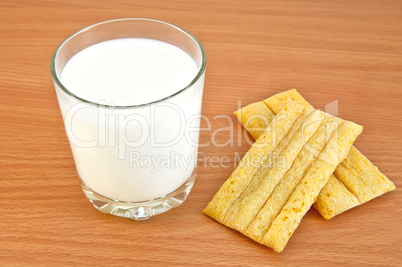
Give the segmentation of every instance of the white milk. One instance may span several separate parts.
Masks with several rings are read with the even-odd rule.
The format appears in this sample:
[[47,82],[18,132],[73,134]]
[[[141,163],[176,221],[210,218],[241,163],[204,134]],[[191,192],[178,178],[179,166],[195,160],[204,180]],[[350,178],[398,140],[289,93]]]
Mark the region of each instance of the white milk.
[[[99,108],[94,105],[79,101],[62,91],[57,92],[78,173],[86,185],[96,192],[106,197],[122,201],[145,201],[165,195],[180,187],[191,175],[195,167],[198,144],[199,127],[203,82],[201,78],[193,86],[177,95],[155,104],[134,108]],[[75,55],[66,65],[61,74],[61,82],[70,92],[87,101],[110,105],[124,106],[144,104],[165,98],[186,87],[197,75],[199,68],[192,58],[184,51],[172,45],[154,40],[138,38],[123,38],[100,43],[87,48]]]

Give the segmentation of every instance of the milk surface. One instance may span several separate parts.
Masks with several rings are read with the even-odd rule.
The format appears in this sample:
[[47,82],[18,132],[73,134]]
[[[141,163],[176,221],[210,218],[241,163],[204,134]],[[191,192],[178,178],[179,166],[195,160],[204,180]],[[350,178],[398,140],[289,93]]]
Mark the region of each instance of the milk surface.
[[[203,82],[203,76],[192,87],[164,101],[136,108],[119,108],[99,107],[79,101],[60,90],[57,93],[78,173],[86,185],[96,192],[106,197],[121,201],[138,202],[157,198],[167,194],[180,187],[191,175],[195,167],[198,144],[199,128]],[[123,38],[99,43],[83,50],[74,56],[66,65],[61,74],[61,82],[69,91],[81,98],[92,102],[110,105],[125,106],[137,105],[156,101],[169,96],[186,87],[197,75],[199,68],[193,59],[184,51],[172,45],[159,41],[140,38]]]
[[184,51],[170,44],[156,40],[140,38],[123,38],[103,42],[87,48],[77,54],[66,64],[61,76],[61,81],[69,91],[89,101],[96,102],[102,99],[120,106],[144,104],[164,98],[187,86],[196,75],[199,69],[192,58]]

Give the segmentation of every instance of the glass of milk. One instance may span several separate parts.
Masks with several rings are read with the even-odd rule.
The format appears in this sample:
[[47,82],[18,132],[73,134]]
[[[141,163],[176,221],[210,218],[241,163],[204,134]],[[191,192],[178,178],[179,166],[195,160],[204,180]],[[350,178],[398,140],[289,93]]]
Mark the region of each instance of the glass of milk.
[[93,205],[102,212],[137,220],[144,220],[178,206],[185,201],[195,181],[199,131],[206,62],[205,52],[199,41],[189,33],[174,25],[157,20],[137,18],[129,18],[102,22],[88,27],[76,33],[64,41],[56,50],[51,61],[51,71],[66,131],[83,191]]

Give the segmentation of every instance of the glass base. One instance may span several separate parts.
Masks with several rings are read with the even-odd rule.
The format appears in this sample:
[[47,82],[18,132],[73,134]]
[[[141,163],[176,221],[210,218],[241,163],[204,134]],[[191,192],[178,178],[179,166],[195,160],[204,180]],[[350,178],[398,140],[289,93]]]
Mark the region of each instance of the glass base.
[[173,192],[162,197],[148,201],[142,202],[126,202],[114,200],[103,196],[95,192],[85,185],[81,178],[80,180],[82,189],[89,200],[99,211],[121,217],[128,218],[138,221],[148,219],[155,215],[157,215],[179,206],[185,201],[194,184],[196,176],[196,171],[194,170],[190,178],[180,187]]

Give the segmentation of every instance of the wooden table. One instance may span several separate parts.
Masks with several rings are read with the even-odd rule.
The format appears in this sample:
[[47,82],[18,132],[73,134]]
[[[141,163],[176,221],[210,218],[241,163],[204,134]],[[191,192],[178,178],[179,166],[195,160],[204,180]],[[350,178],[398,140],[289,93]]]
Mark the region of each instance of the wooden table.
[[[354,266],[400,266],[402,259],[401,200],[402,178],[400,174],[402,155],[402,1],[211,1],[124,1],[90,0],[54,1],[2,0],[0,4],[0,175],[0,266],[75,266],[216,265],[229,266],[265,265],[324,266],[350,264]],[[147,17],[168,21],[189,30],[203,43],[208,57],[203,112],[212,122],[211,130],[202,132],[200,141],[211,145],[199,149],[201,162],[195,187],[186,202],[178,208],[143,222],[137,222],[100,213],[92,207],[81,190],[57,102],[50,74],[50,57],[60,42],[79,29],[97,22],[120,17]],[[362,124],[365,128],[355,145],[379,167],[397,186],[396,190],[326,222],[313,208],[308,212],[283,253],[279,254],[217,223],[203,214],[202,210],[234,168],[236,153],[242,156],[249,147],[239,125],[231,114],[238,106],[261,100],[277,92],[296,87],[314,106],[322,108],[328,103],[338,99],[340,117]],[[231,134],[227,129],[213,135],[214,131],[229,126],[229,120],[216,116],[227,113],[233,120],[233,143],[222,147],[212,145],[212,141],[224,144]],[[212,160],[214,156],[220,158],[227,156],[230,160],[229,166],[221,167]]]

